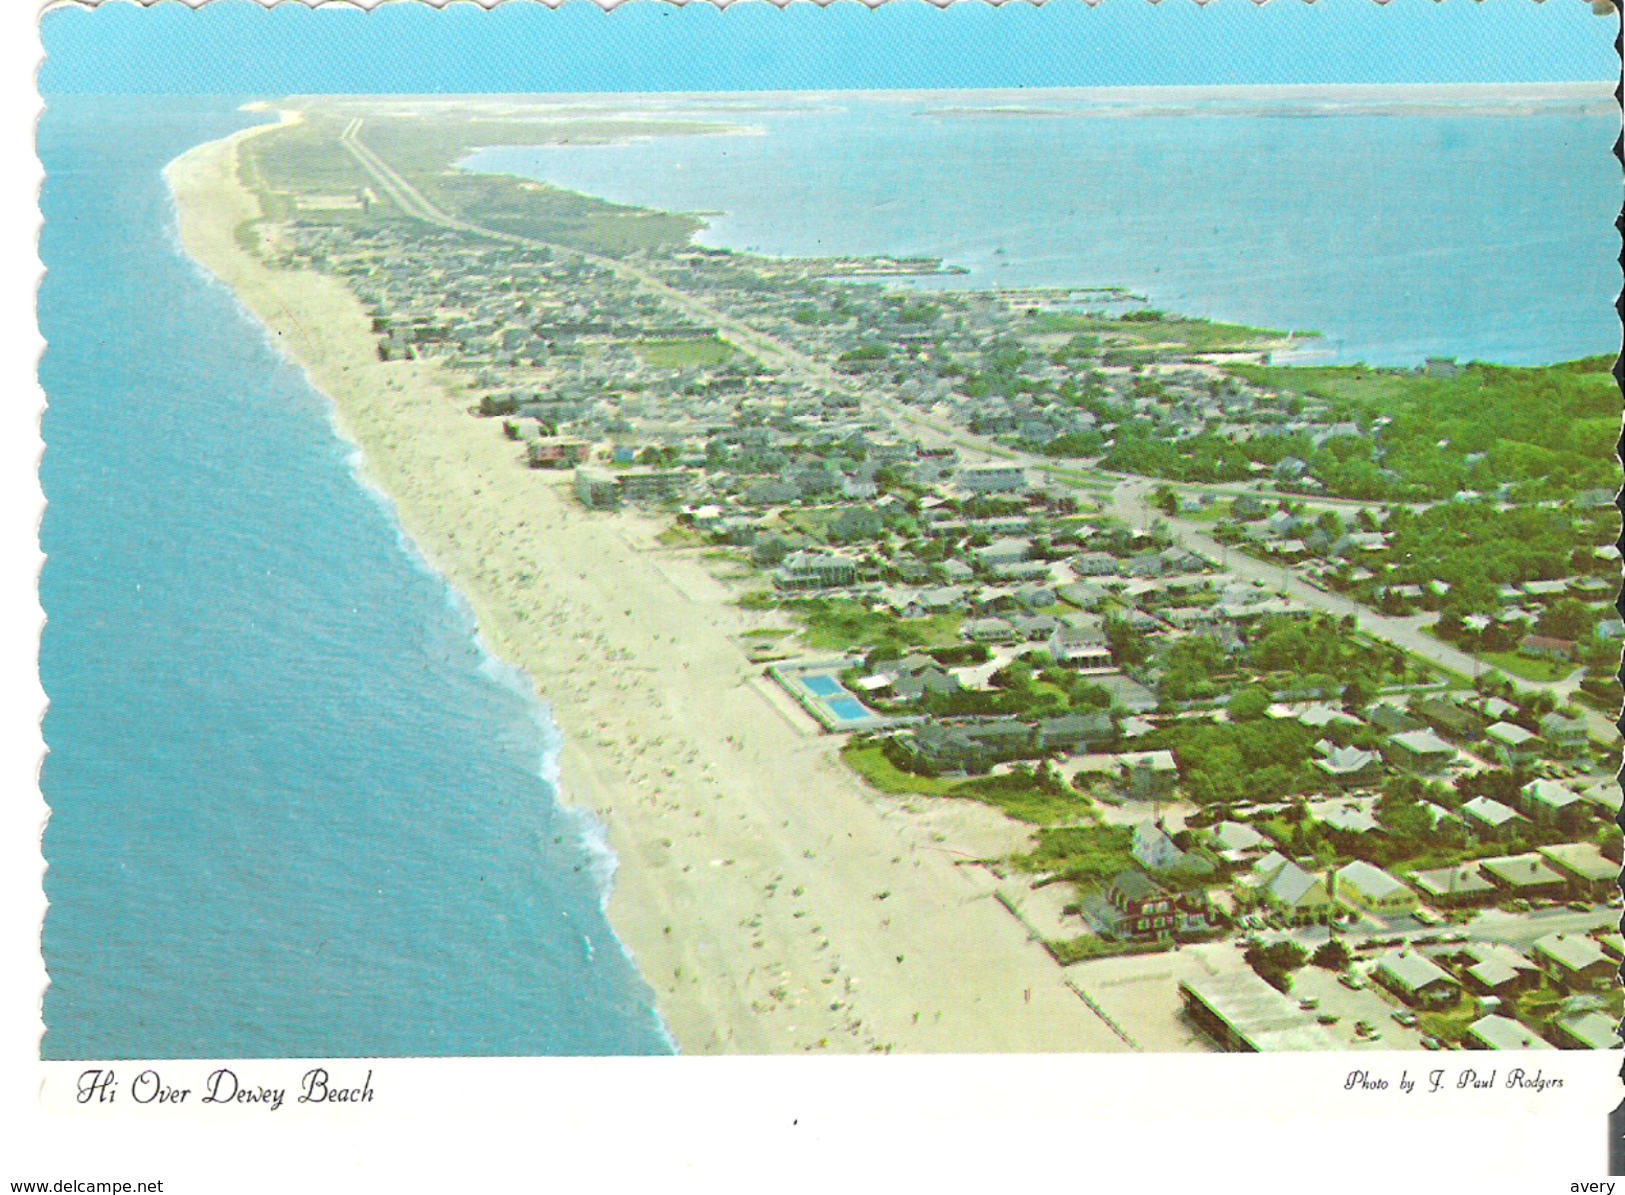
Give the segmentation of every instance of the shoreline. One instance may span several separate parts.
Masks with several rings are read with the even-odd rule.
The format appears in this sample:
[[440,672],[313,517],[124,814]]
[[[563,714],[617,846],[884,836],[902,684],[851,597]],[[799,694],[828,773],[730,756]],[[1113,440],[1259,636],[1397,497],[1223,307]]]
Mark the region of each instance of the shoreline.
[[494,421],[472,418],[454,380],[432,362],[378,361],[360,302],[335,278],[269,269],[237,241],[238,225],[259,215],[257,200],[236,179],[237,145],[265,124],[192,149],[167,167],[186,253],[229,287],[333,405],[340,433],[361,449],[365,477],[391,498],[406,535],[472,608],[481,639],[493,656],[525,672],[561,734],[559,801],[593,811],[618,862],[605,908],[618,937],[655,995],[662,1020],[683,1052],[1110,1051],[1127,1047],[1065,982],[1066,974],[997,901],[991,874],[953,861],[1011,850],[1022,830],[972,802],[899,801],[868,790],[838,759],[838,741],[790,722],[762,691],[737,636],[758,622],[691,552],[659,546],[654,522],[632,513],[590,514],[574,503],[568,477],[527,470]]

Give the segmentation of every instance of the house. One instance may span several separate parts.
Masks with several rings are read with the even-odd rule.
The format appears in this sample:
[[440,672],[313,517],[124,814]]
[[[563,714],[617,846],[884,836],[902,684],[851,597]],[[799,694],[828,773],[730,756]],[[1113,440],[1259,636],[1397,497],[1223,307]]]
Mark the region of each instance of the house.
[[1375,780],[1381,771],[1382,763],[1380,754],[1358,748],[1333,746],[1324,757],[1313,760],[1313,765],[1342,787],[1362,786]]
[[1013,718],[991,718],[983,721],[965,724],[959,727],[962,734],[996,758],[1014,758],[1030,751],[1033,740],[1033,730],[1025,723]]
[[1490,742],[1498,760],[1507,767],[1515,768],[1524,766],[1537,758],[1536,744],[1540,741],[1538,736],[1516,723],[1498,722],[1486,728],[1485,738]]
[[1570,757],[1582,753],[1589,746],[1589,735],[1587,725],[1583,719],[1567,717],[1554,711],[1540,719],[1541,734],[1553,756]]
[[1574,641],[1532,634],[1521,639],[1517,646],[1518,654],[1530,657],[1559,661],[1573,661],[1576,645]]
[[1269,845],[1269,840],[1250,825],[1232,821],[1224,821],[1207,828],[1202,836],[1207,845],[1225,862],[1234,866],[1246,863],[1260,856]]
[[1418,872],[1411,875],[1411,882],[1429,903],[1441,907],[1460,907],[1494,902],[1498,897],[1499,889],[1481,874],[1476,864],[1469,864]]
[[1104,896],[1089,903],[1086,909],[1091,921],[1106,934],[1120,939],[1169,937],[1204,933],[1212,929],[1205,894],[1199,892],[1170,892],[1144,873],[1133,870],[1121,872],[1115,877]]
[[1412,1007],[1433,1008],[1454,1003],[1459,991],[1456,981],[1445,971],[1424,955],[1408,951],[1385,955],[1371,974],[1375,980]]
[[1022,492],[1028,488],[1026,470],[1018,466],[1004,465],[986,465],[962,468],[957,472],[956,481],[961,488],[975,494]]
[[1622,865],[1607,858],[1594,842],[1577,842],[1539,847],[1537,852],[1567,881],[1570,896],[1592,900],[1604,900],[1618,889]]
[[1506,998],[1538,985],[1541,973],[1539,968],[1518,950],[1510,946],[1494,943],[1475,943],[1466,950],[1471,963],[1462,973],[1466,986],[1479,995]]
[[1381,826],[1365,806],[1355,803],[1342,803],[1332,802],[1316,806],[1312,817],[1328,830],[1344,835],[1359,836],[1382,831]]
[[1428,698],[1413,703],[1412,712],[1439,734],[1458,742],[1469,743],[1475,742],[1483,735],[1486,724],[1480,715],[1451,700],[1443,698]]
[[1261,890],[1261,898],[1266,906],[1292,924],[1326,923],[1333,910],[1333,903],[1325,882],[1320,876],[1306,871],[1290,860],[1282,860],[1282,864]]
[[812,590],[839,587],[854,584],[857,579],[857,567],[855,561],[846,557],[808,551],[798,551],[787,555],[772,575],[777,588],[788,590]]
[[1601,815],[1607,816],[1608,820],[1615,820],[1621,812],[1623,794],[1620,782],[1616,779],[1608,778],[1589,786],[1582,791],[1581,796]]
[[1562,875],[1551,868],[1540,854],[1531,852],[1513,856],[1504,856],[1480,860],[1479,865],[1484,875],[1501,890],[1503,896],[1527,899],[1557,898],[1563,895],[1567,886]]
[[1386,743],[1386,757],[1395,766],[1414,773],[1431,774],[1445,770],[1456,758],[1456,749],[1429,729],[1394,734]]
[[1524,818],[1511,808],[1491,798],[1479,796],[1472,799],[1463,804],[1459,811],[1465,824],[1475,833],[1484,838],[1497,838],[1511,832]]
[[987,617],[978,619],[968,620],[961,626],[961,634],[967,639],[973,642],[990,643],[1008,643],[1015,642],[1017,638],[1016,628],[1009,620],[997,617]]
[[1131,797],[1143,800],[1165,799],[1172,794],[1178,780],[1178,769],[1171,750],[1120,754],[1116,757],[1124,788]]
[[1065,751],[1073,753],[1091,750],[1112,742],[1117,735],[1110,713],[1103,713],[1083,715],[1077,714],[1039,720],[1037,724],[1038,747],[1045,752]]
[[526,446],[528,467],[535,469],[558,469],[574,467],[586,461],[590,452],[590,445],[582,441],[560,437],[536,437],[528,440]]
[[1175,844],[1160,823],[1149,819],[1136,825],[1133,834],[1131,852],[1134,859],[1151,872],[1170,871],[1176,868],[1185,857],[1185,852]]
[[621,494],[614,475],[597,469],[578,468],[575,472],[573,484],[577,499],[590,510],[610,510],[618,508],[621,503]]
[[991,762],[991,757],[985,748],[967,736],[957,727],[929,723],[915,728],[899,740],[903,746],[918,762],[934,773],[966,771],[970,772],[985,771]]
[[1534,941],[1531,952],[1535,960],[1552,980],[1568,990],[1606,987],[1613,983],[1617,975],[1617,964],[1604,953],[1598,945],[1589,938],[1573,934],[1553,933]]
[[1553,1050],[1552,1046],[1520,1022],[1493,1013],[1476,1021],[1469,1026],[1464,1043],[1469,1049],[1496,1050]]
[[1336,871],[1334,878],[1335,889],[1333,895],[1338,902],[1354,909],[1378,915],[1387,916],[1413,911],[1419,904],[1416,893],[1382,869],[1362,860],[1355,860]]
[[1424,724],[1418,719],[1393,704],[1385,702],[1379,702],[1372,705],[1365,711],[1367,720],[1373,725],[1390,735],[1404,733],[1422,729]]
[[1611,1050],[1620,1047],[1619,1021],[1598,1011],[1593,1010],[1559,1017],[1551,1023],[1560,1046],[1568,1048],[1599,1050]]
[[1092,577],[1113,576],[1118,574],[1119,563],[1116,557],[1102,552],[1079,553],[1071,559],[1070,566],[1075,573],[1082,577]]
[[1568,829],[1577,828],[1584,823],[1587,813],[1586,804],[1578,794],[1560,783],[1545,779],[1535,779],[1522,787],[1520,797],[1524,813],[1538,824],[1561,826]]
[[1032,551],[1032,544],[1029,539],[1014,537],[1007,537],[996,540],[984,547],[973,550],[973,554],[979,563],[989,568],[1019,564],[1029,559]]

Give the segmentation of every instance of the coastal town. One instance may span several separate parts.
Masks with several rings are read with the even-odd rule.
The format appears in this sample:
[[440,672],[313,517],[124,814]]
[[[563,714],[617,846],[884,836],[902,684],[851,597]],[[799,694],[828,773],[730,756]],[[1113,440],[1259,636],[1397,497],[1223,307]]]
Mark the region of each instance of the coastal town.
[[[320,179],[278,180],[273,156],[251,159],[256,188],[282,198],[249,233],[270,265],[340,278],[368,313],[378,361],[432,363],[515,469],[567,490],[579,519],[646,525],[649,552],[700,562],[744,619],[737,644],[787,721],[828,741],[869,790],[912,809],[967,800],[999,811],[1023,847],[959,861],[1065,974],[1065,983],[1128,1049],[1609,1049],[1621,1018],[1619,707],[1617,392],[1604,359],[1527,370],[1435,359],[1411,370],[1291,365],[1314,338],[1182,318],[1121,289],[955,290],[953,263],[901,258],[778,259],[700,247],[683,235],[649,240],[476,222],[369,150],[357,119]],[[571,195],[574,226],[647,217]],[[1562,409],[1562,419],[1514,415],[1534,397]]]

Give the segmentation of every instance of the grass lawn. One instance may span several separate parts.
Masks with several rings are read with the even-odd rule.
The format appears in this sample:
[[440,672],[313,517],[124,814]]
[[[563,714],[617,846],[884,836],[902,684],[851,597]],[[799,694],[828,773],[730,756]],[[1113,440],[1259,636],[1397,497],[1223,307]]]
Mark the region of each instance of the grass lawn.
[[693,340],[641,341],[630,346],[646,366],[653,368],[695,368],[722,365],[736,354],[732,346],[715,337]]
[[857,603],[844,599],[810,599],[784,602],[782,608],[804,624],[803,637],[808,646],[820,650],[857,651],[889,640],[907,646],[937,647],[958,644],[961,619],[959,615],[940,615],[929,618],[907,620],[872,612]]
[[1458,1004],[1448,1009],[1420,1013],[1418,1027],[1421,1032],[1444,1042],[1459,1043],[1464,1039],[1471,1024],[1483,1015],[1481,1005],[1475,997],[1464,994]]
[[1480,658],[1502,671],[1526,680],[1541,682],[1550,682],[1564,679],[1578,668],[1576,663],[1555,661],[1519,655],[1515,652],[1482,653]]
[[1133,829],[1125,826],[1096,825],[1057,827],[1041,830],[1036,848],[1029,854],[1012,858],[1013,865],[1029,872],[1047,872],[1087,887],[1101,887],[1119,873],[1135,867],[1132,851]]
[[849,743],[840,750],[844,762],[874,788],[882,792],[896,795],[917,794],[936,796],[951,796],[957,782],[939,778],[920,776],[901,771],[886,758],[881,747],[874,744],[859,744]]

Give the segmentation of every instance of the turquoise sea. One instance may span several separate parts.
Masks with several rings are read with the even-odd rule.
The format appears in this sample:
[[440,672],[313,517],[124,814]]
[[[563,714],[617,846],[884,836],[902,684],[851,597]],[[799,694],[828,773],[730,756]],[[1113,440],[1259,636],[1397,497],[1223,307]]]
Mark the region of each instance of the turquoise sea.
[[1534,365],[1618,350],[1619,164],[1611,154],[1619,117],[1608,99],[1459,92],[1251,90],[1226,97],[1173,92],[1002,91],[671,97],[577,102],[610,110],[722,122],[740,133],[641,139],[619,144],[486,148],[464,163],[470,169],[518,174],[623,203],[706,214],[703,244],[778,255],[885,254],[937,256],[970,272],[952,286],[1122,286],[1166,310],[1265,327],[1323,332],[1305,362],[1413,365],[1430,355]]
[[[52,1058],[623,1053],[670,1051],[652,996],[601,914],[613,864],[592,818],[560,807],[550,780],[558,735],[528,686],[484,653],[464,604],[405,541],[388,504],[361,482],[353,449],[334,433],[326,403],[231,296],[181,254],[161,167],[188,148],[250,123],[234,98],[53,98],[38,134],[47,172],[40,317],[47,340],[42,676],[49,700],[43,785],[49,803],[44,1054]],[[1579,106],[1513,113],[1080,114],[1077,97],[912,95],[668,97],[662,111],[724,119],[747,132],[603,146],[482,151],[471,166],[519,172],[620,201],[713,213],[705,242],[771,253],[926,253],[968,269],[953,285],[1122,285],[1180,312],[1326,333],[1322,359],[1411,364],[1428,354],[1539,363],[1615,350],[1619,183],[1609,119]]]
[[181,152],[252,122],[230,99],[53,98],[38,132],[46,172],[40,316],[47,341],[43,542],[41,675],[49,700],[42,784],[48,803],[46,1058],[623,1054],[672,1050],[647,990],[600,911],[613,865],[593,819],[560,807],[548,779],[558,736],[528,687],[484,653],[464,604],[407,544],[388,504],[359,481],[354,450],[334,433],[327,404],[229,294],[181,253],[162,167]]

